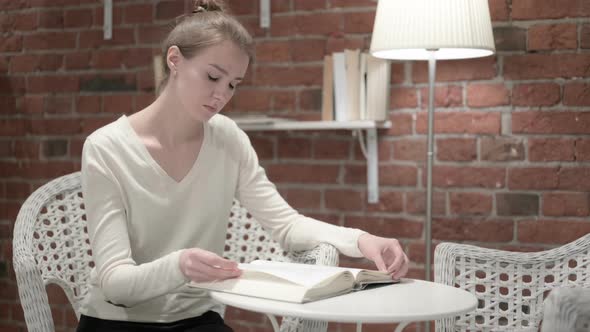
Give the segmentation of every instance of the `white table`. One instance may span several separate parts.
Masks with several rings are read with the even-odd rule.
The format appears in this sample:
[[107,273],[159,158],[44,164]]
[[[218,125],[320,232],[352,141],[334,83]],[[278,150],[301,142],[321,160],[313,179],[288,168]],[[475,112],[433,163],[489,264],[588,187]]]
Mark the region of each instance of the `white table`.
[[264,313],[269,317],[275,332],[280,330],[275,316],[292,316],[315,320],[349,323],[357,323],[357,331],[360,331],[362,323],[400,323],[395,331],[400,331],[411,322],[424,321],[451,317],[472,311],[476,308],[477,300],[475,296],[467,291],[441,284],[421,280],[409,279],[403,279],[400,283],[347,294],[318,301],[300,304],[270,300],[259,298],[219,292],[211,292],[212,298],[224,304],[246,310]]

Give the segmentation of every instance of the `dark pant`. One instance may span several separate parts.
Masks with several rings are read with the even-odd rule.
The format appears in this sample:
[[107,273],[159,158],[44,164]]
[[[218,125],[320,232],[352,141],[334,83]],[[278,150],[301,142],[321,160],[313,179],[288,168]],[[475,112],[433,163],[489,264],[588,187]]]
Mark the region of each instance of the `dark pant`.
[[108,320],[81,315],[76,332],[234,332],[229,326],[225,325],[222,317],[217,312],[209,311],[200,316],[169,323],[148,323]]

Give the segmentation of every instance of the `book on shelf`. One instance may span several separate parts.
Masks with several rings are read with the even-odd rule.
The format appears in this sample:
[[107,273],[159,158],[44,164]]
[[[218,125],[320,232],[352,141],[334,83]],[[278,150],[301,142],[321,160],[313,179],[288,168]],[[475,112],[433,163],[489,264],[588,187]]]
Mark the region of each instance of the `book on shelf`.
[[361,290],[369,285],[380,284],[388,284],[400,282],[394,279],[388,273],[372,270],[327,266],[257,260],[247,264],[239,264],[239,268],[243,270],[242,276],[235,278],[211,282],[189,283],[189,286],[214,291],[224,292],[281,301],[299,303],[305,303]]
[[323,76],[322,99],[322,121],[334,121],[334,103],[333,70],[333,60],[332,55],[326,55],[324,58]]
[[322,103],[322,120],[350,121],[361,120],[368,120],[383,121],[387,120],[389,104],[390,61],[374,57],[368,53],[358,50],[346,50],[327,55],[324,60]]

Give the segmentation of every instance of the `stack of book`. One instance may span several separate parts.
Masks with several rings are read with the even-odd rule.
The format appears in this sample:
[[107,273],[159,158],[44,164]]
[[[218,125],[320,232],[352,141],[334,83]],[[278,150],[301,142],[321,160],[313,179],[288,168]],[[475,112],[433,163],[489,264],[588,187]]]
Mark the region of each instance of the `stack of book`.
[[322,95],[322,121],[344,121],[367,120],[383,121],[387,120],[389,103],[390,61],[381,59],[358,50],[346,50],[324,56],[323,86]]

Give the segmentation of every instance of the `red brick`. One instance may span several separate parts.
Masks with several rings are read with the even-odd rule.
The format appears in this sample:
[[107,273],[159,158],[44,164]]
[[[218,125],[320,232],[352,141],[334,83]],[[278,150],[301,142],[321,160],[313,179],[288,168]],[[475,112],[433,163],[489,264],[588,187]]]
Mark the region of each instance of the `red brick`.
[[580,33],[580,46],[582,49],[586,49],[590,48],[590,24],[583,24]]
[[277,143],[278,159],[291,159],[295,158],[300,159],[307,159],[311,158],[311,142],[309,138],[305,138],[281,137]]
[[[410,214],[416,214],[420,215],[425,214],[426,198],[426,192],[406,192],[406,202],[405,211]],[[442,192],[433,192],[433,196],[432,201],[433,206],[432,211],[433,215],[446,215],[446,194]]]
[[522,167],[520,168],[513,168],[509,169],[508,178],[508,185],[509,189],[514,190],[522,189],[525,190],[546,190],[557,189],[559,183],[558,178],[559,168],[541,167]]
[[258,2],[254,0],[227,0],[226,3],[231,13],[235,15],[246,15],[253,14],[257,13],[257,6]]
[[[112,34],[113,35],[112,39],[104,39],[102,30],[84,30],[80,32],[80,42],[79,47],[80,49],[93,48],[102,48],[106,46],[124,45],[127,46],[135,44],[134,29],[130,28],[114,28]],[[145,28],[149,30],[149,27],[142,27],[139,31],[139,35],[143,36]],[[147,42],[140,39],[139,42],[142,43]]]
[[328,209],[333,209],[341,211],[359,211],[363,210],[364,206],[365,199],[365,195],[363,191],[349,190],[326,190],[324,196],[325,194],[325,207]]
[[262,41],[257,44],[256,49],[256,59],[257,63],[264,62],[289,62],[291,59],[291,52],[290,43],[287,41]]
[[528,54],[526,55],[513,55],[504,57],[504,78],[510,80],[550,78],[550,79],[580,77],[588,77],[587,69],[590,65],[590,54]]
[[135,107],[136,111],[138,111],[142,110],[155,101],[155,95],[152,93],[141,93],[143,94],[139,94],[135,95]]
[[490,14],[492,21],[505,21],[509,19],[509,10],[508,5],[506,0],[488,0],[489,10],[490,10]]
[[150,26],[141,27],[138,32],[138,40],[137,38],[138,43],[144,44],[148,43],[155,44],[162,43],[165,38],[171,29],[168,25],[156,25]]
[[[506,170],[503,168],[481,167],[465,167],[443,166],[435,166],[433,170],[433,185],[437,187],[476,188],[504,188],[505,184]],[[423,172],[423,183],[426,183],[426,172]]]
[[17,119],[11,120],[13,119],[0,119],[0,137],[5,136],[3,137],[18,136],[23,136],[26,132],[25,128],[25,124],[24,120]]
[[450,193],[450,206],[452,214],[461,215],[490,215],[492,208],[492,196],[488,194],[478,193],[462,192]]
[[[311,14],[296,15],[295,19],[296,33],[304,35],[327,35],[333,32],[341,31],[342,19],[342,15],[337,13],[315,13]],[[318,22],[322,22],[322,24],[317,24]]]
[[[386,165],[388,166],[379,166],[379,179],[380,185],[405,186],[415,186],[417,183],[417,169],[412,166]],[[345,172],[345,183],[353,183],[366,184],[366,166],[347,166]]]
[[590,161],[590,139],[577,139],[574,145],[575,147],[575,160],[580,161]]
[[183,1],[161,1],[156,4],[155,12],[157,20],[166,20],[173,19],[185,13],[185,5]]
[[303,11],[308,10],[312,10],[325,9],[326,7],[326,0],[298,0],[294,2],[294,9],[298,11],[301,10]]
[[529,147],[529,161],[571,161],[575,160],[575,140],[566,138],[530,138],[528,143]]
[[43,112],[44,102],[44,98],[43,96],[35,95],[28,95],[24,97],[24,99],[23,112],[31,114],[32,113],[41,113]]
[[440,160],[449,161],[472,161],[477,159],[477,152],[476,139],[470,138],[449,138],[447,139],[438,139],[436,142],[436,159]]
[[[485,112],[471,112],[435,112],[435,133],[478,134],[499,134],[501,131],[501,119],[499,113]],[[427,116],[426,112],[420,112],[416,121],[416,132],[423,134],[427,132]]]
[[79,91],[79,77],[70,75],[66,76],[62,75],[47,75],[43,76],[27,76],[27,87],[28,93],[52,93],[75,92]]
[[115,113],[113,113],[112,117],[100,118],[86,118],[82,120],[81,125],[82,129],[81,130],[82,134],[89,134],[102,127],[112,122],[117,119],[119,115]]
[[[119,6],[115,3],[114,7],[113,5],[112,20],[113,26],[118,26],[122,24],[123,20],[123,7]],[[102,27],[104,24],[104,6],[99,6],[95,8],[93,18],[94,16],[93,26],[98,27]],[[112,35],[115,36],[115,34]]]
[[240,110],[247,111],[266,111],[270,109],[271,95],[268,90],[256,90],[244,88],[245,89],[238,89],[234,97],[234,102]]
[[376,5],[375,1],[369,0],[331,0],[330,3],[330,7],[333,8],[337,8],[342,7],[346,8],[351,7],[373,7]]
[[262,86],[279,86],[302,85],[308,86],[311,85],[321,85],[322,75],[322,66],[316,66],[286,67],[280,66],[258,66],[256,69],[255,80],[255,84]]
[[423,161],[426,160],[427,143],[425,139],[401,139],[393,142],[393,156],[395,160]]
[[530,27],[528,33],[528,50],[543,50],[566,49],[577,49],[577,24],[552,24],[550,25],[538,25]]
[[119,114],[126,114],[130,115],[136,111],[134,103],[134,95],[130,94],[119,94],[115,95],[105,95],[102,97],[103,107],[103,112]]
[[590,215],[590,195],[587,193],[568,193],[552,192],[543,194],[543,214],[546,216],[571,216],[584,217]]
[[[297,34],[296,17],[295,15],[283,15],[279,16],[276,16],[272,18],[271,28],[269,32],[273,36],[292,36]],[[258,18],[254,23],[256,24],[252,27],[259,28],[259,21]],[[247,31],[253,31],[253,29],[246,25]]]
[[0,41],[0,52],[18,52],[22,50],[23,46],[23,37],[19,35],[11,35],[13,36],[9,36],[3,37]]
[[35,141],[27,140],[17,140],[13,143],[15,144],[14,150],[15,148],[15,157],[19,159],[29,159],[38,160],[40,153],[40,146],[39,142]]
[[326,45],[326,41],[323,39],[305,39],[301,40],[290,40],[291,54],[293,61],[301,62],[312,61],[321,61],[324,57]]
[[24,36],[23,47],[26,50],[44,50],[67,49],[72,49],[76,47],[76,41],[77,35],[73,32],[43,32]]
[[533,134],[590,134],[590,112],[545,112],[528,111],[524,112],[512,112],[512,129],[513,133]]
[[420,238],[422,234],[422,230],[423,226],[421,222],[414,221],[400,218],[374,217],[366,217],[346,216],[344,223],[344,227],[358,228],[366,231],[372,234],[377,234],[380,236],[390,238]]
[[20,174],[23,178],[36,179],[52,179],[75,171],[80,169],[80,165],[71,162],[61,161],[44,162],[34,161],[30,161],[22,164],[19,170]]
[[77,139],[73,138],[72,140],[71,138],[69,143],[70,149],[70,156],[78,158],[81,157],[84,141],[84,139]]
[[103,69],[122,69],[136,67],[150,66],[153,60],[152,57],[151,50],[143,49],[109,49],[107,50],[101,50],[93,52],[92,55],[91,63],[94,68]]
[[379,193],[379,202],[370,204],[367,205],[367,210],[373,212],[378,212],[399,213],[403,212],[404,207],[403,196],[403,192],[386,191],[382,190]]
[[481,137],[481,159],[489,161],[505,161],[524,160],[525,155],[524,150],[524,144],[522,139],[509,137],[493,136],[495,137]]
[[[486,79],[491,79],[495,77],[497,73],[496,62],[496,58],[492,56],[479,58],[462,60],[451,60],[437,61],[436,76],[436,82],[449,81],[479,80]],[[428,70],[426,61],[412,62],[412,74],[414,83],[424,83],[428,81]]]
[[560,102],[560,88],[558,84],[552,83],[534,83],[530,84],[519,84],[514,86],[512,92],[512,104],[516,106],[551,106]]
[[374,25],[375,11],[361,12],[356,11],[351,13],[344,13],[343,16],[344,27],[343,31],[346,33],[371,33]]
[[70,135],[77,134],[81,133],[80,128],[80,119],[36,119],[30,120],[30,133],[36,135]]
[[509,242],[513,240],[513,231],[514,225],[513,221],[505,220],[467,220],[463,219],[437,219],[433,221],[432,228],[433,239],[448,241],[464,240],[485,242]]
[[[312,90],[307,89],[298,91],[299,95],[299,111],[312,111],[319,112],[322,106],[322,92],[320,89],[316,89]],[[292,107],[296,104],[295,99],[292,93],[284,91],[278,92],[273,92],[273,111],[292,111],[296,110]]]
[[[294,111],[296,106],[296,95],[294,91],[280,90],[282,91],[271,91],[271,103],[273,111]],[[300,90],[299,93],[300,110],[310,109],[312,110],[316,110],[320,109],[313,103],[308,103],[309,99],[307,97],[315,95],[316,92],[308,90]]]
[[590,223],[583,221],[549,220],[528,220],[518,222],[517,230],[518,240],[522,243],[537,243],[564,244],[573,241],[589,233],[590,231]]
[[10,67],[10,72],[26,72],[28,73],[38,71],[55,71],[61,68],[63,63],[63,56],[55,54],[44,54],[40,55],[21,55],[15,56],[11,58]]
[[333,160],[335,159],[344,160],[348,160],[350,157],[350,141],[346,140],[341,140],[325,138],[322,137],[313,141],[314,159],[318,160],[325,159]]
[[69,10],[65,11],[64,27],[69,28],[77,28],[82,27],[86,28],[92,26],[93,20],[93,9],[77,9],[75,10]]
[[578,167],[567,167],[569,168],[562,167],[559,171],[558,185],[558,189],[566,190],[583,191],[590,192],[590,168]]
[[72,113],[73,97],[68,95],[67,95],[65,96],[49,96],[45,97],[44,104],[44,113]]
[[573,106],[590,106],[590,84],[582,83],[569,83],[564,86],[564,92],[563,101],[564,105]]
[[413,129],[412,130],[413,122],[413,115],[405,113],[393,113],[390,115],[391,127],[387,131],[387,135],[396,136],[407,135],[412,133]]
[[510,92],[504,84],[469,84],[467,88],[467,105],[470,107],[494,107],[508,105],[510,102]]
[[590,6],[588,2],[584,0],[545,0],[540,6],[537,0],[512,0],[512,20],[528,20],[549,19],[553,19],[569,17],[579,17],[590,16]]
[[[463,90],[461,86],[452,85],[454,86],[445,85],[447,86],[439,86],[435,87],[434,102],[434,107],[439,108],[456,107],[463,106]],[[429,88],[426,87],[421,89],[421,105],[423,109],[428,107],[429,99]]]
[[417,92],[416,88],[400,87],[396,87],[391,89],[390,96],[390,108],[394,109],[405,108],[416,108],[418,105]]
[[300,189],[296,189],[286,189],[286,199],[288,203],[296,209],[321,209],[321,198],[322,194],[320,190]]
[[4,0],[0,2],[0,9],[3,10],[10,10],[26,8],[30,6],[30,5],[29,1],[23,0],[19,0],[15,1],[11,0]]
[[293,164],[275,164],[267,166],[267,172],[270,179],[275,182],[290,183],[337,183],[339,176],[338,166],[328,165]]
[[291,10],[291,4],[289,1],[277,0],[271,0],[271,5],[270,3],[271,10],[271,14],[287,12]]
[[[11,181],[6,183],[6,190],[8,198],[22,200],[27,198],[32,192],[30,184],[26,182],[16,181]],[[11,235],[12,237],[12,232]]]
[[47,29],[64,29],[64,11],[60,10],[53,10],[51,11],[45,11],[39,12],[39,27]]
[[90,64],[91,52],[80,52],[78,53],[69,53],[65,55],[65,66],[66,70],[73,70],[90,69]]
[[123,22],[133,24],[144,23],[152,23],[154,18],[154,8],[152,4],[135,4],[131,5],[124,6],[124,17]]
[[76,112],[81,113],[97,113],[101,112],[101,97],[99,96],[86,95],[82,95],[77,97],[76,102]]

